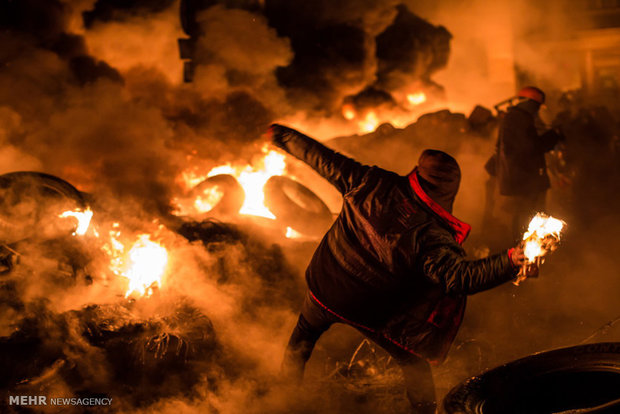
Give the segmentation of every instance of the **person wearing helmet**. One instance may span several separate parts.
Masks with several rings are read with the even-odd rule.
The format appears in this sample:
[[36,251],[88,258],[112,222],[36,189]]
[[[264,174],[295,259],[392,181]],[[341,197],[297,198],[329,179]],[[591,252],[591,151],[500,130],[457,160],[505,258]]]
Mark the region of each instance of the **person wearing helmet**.
[[523,99],[519,103],[509,108],[501,121],[498,135],[496,164],[495,169],[500,194],[504,199],[502,203],[504,212],[508,214],[510,222],[511,234],[513,238],[520,238],[523,228],[535,213],[544,209],[546,192],[551,185],[546,170],[545,153],[553,149],[561,137],[555,130],[551,129],[539,135],[536,126],[536,120],[540,107],[545,101],[545,93],[537,87],[529,86],[521,89],[517,96]]
[[299,317],[285,352],[281,370],[288,380],[301,382],[305,366],[319,337],[334,323],[345,323],[355,328],[387,351],[402,368],[408,396],[414,413],[434,413],[436,408],[434,385],[429,364],[438,364],[443,361],[462,321],[467,295],[489,289],[514,279],[524,261],[523,249],[519,246],[479,260],[467,260],[460,245],[468,235],[471,227],[450,214],[460,183],[461,174],[458,162],[444,151],[424,150],[411,174],[402,176],[375,166],[367,166],[334,151],[306,135],[285,126],[274,124],[269,131],[274,144],[305,162],[337,188],[344,197],[341,212],[318,246],[306,270],[307,292]]

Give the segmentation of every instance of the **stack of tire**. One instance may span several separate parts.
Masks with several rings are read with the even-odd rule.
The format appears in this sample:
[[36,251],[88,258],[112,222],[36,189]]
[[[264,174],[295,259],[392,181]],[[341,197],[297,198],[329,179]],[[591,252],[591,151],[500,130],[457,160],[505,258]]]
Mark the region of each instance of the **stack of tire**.
[[[319,237],[328,229],[333,220],[332,214],[327,206],[317,195],[304,185],[290,178],[283,176],[272,176],[266,183],[263,189],[265,197],[265,205],[283,227],[289,227],[305,236],[312,237]],[[225,217],[239,212],[245,200],[245,192],[234,176],[226,174],[220,174],[208,178],[200,183],[190,191],[189,197],[195,197],[216,187],[222,196],[214,207],[204,214],[206,216]]]

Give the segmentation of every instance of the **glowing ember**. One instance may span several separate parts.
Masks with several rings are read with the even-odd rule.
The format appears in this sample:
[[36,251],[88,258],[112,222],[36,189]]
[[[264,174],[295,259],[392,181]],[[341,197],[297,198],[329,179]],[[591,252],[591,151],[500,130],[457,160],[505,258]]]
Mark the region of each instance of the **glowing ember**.
[[[545,256],[549,253],[557,249],[560,239],[562,231],[566,223],[561,220],[548,216],[543,213],[537,213],[532,219],[529,224],[527,232],[523,234],[524,246],[524,254],[528,264],[534,263],[539,264],[543,262]],[[525,268],[522,268],[517,279],[514,283],[518,285],[519,282],[526,278],[525,273]]]
[[408,102],[412,105],[418,105],[424,103],[426,100],[426,96],[424,92],[417,92],[419,93],[409,94],[408,93],[407,98]]
[[301,238],[305,237],[300,233],[296,231],[290,227],[287,227],[286,230],[286,235],[285,233],[286,238],[295,239]]
[[344,118],[348,120],[352,120],[355,118],[356,114],[354,109],[352,105],[350,104],[345,104],[342,108],[342,114]]
[[359,124],[360,129],[364,132],[374,132],[377,127],[379,123],[379,118],[378,120],[377,116],[374,111],[370,111],[366,116],[366,118],[362,121]]
[[84,235],[87,231],[89,227],[93,214],[92,210],[88,208],[84,211],[79,210],[71,211],[66,211],[58,216],[62,218],[71,217],[76,218],[78,223],[77,227],[73,233],[73,235]]

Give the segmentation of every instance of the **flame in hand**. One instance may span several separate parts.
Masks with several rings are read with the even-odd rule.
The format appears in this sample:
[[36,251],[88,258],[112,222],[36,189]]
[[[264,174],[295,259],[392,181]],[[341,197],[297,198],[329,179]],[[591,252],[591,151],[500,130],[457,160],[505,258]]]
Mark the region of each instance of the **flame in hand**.
[[544,256],[557,249],[560,241],[562,231],[566,223],[563,221],[547,215],[543,213],[537,213],[532,219],[528,226],[528,230],[523,234],[524,248],[524,254],[526,258],[526,265],[520,271],[519,276],[515,282],[516,286],[521,281],[526,278],[525,271],[528,264],[541,264],[544,260]]
[[547,253],[556,249],[560,240],[562,230],[565,224],[563,221],[547,215],[543,213],[538,213],[532,219],[529,224],[528,231],[524,233],[523,238],[524,242],[524,253],[529,263],[535,262],[537,258],[545,256]]

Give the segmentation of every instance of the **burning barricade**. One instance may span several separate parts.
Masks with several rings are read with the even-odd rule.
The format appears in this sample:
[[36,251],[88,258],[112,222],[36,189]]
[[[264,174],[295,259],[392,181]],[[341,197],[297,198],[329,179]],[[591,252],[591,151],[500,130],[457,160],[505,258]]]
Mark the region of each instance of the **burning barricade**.
[[[170,233],[160,226],[151,234],[134,234],[117,222],[107,225],[85,201],[85,196],[64,180],[43,173],[21,172],[1,176],[3,208],[0,214],[4,224],[2,236],[5,268],[0,278],[0,296],[4,318],[0,333],[0,367],[2,371],[1,392],[41,393],[61,390],[65,387],[90,395],[123,394],[139,403],[164,395],[184,392],[200,379],[192,365],[199,361],[202,365],[211,358],[217,345],[214,328],[209,318],[186,299],[180,298],[171,304],[160,300],[158,311],[154,314],[143,300],[161,288],[170,253],[163,240]],[[4,407],[8,400],[2,399],[0,407]]]
[[226,164],[212,168],[205,174],[200,174],[200,169],[196,167],[190,168],[182,173],[178,181],[185,190],[184,194],[174,199],[175,215],[201,221],[210,218],[221,219],[234,222],[239,220],[240,216],[251,219],[265,227],[278,227],[286,238],[314,238],[322,236],[333,220],[330,210],[316,194],[293,178],[286,175],[285,155],[263,146],[261,157],[251,164],[241,165]]
[[[3,236],[6,263],[10,263],[0,276],[1,311],[5,317],[0,328],[0,369],[3,373],[0,395],[74,392],[78,395],[98,395],[120,397],[131,407],[147,405],[165,396],[191,395],[217,385],[220,377],[233,377],[240,364],[230,352],[224,353],[208,310],[225,300],[220,290],[229,292],[243,289],[250,282],[254,294],[237,296],[235,306],[252,315],[275,302],[285,307],[297,303],[303,292],[301,281],[286,264],[277,245],[267,246],[257,237],[237,226],[212,220],[185,221],[169,229],[155,220],[134,219],[92,207],[90,203],[75,203],[45,183],[69,183],[38,173],[27,173],[30,183],[4,186],[6,210],[0,210],[0,218],[7,222]],[[32,218],[22,230],[15,218],[20,214]],[[20,211],[20,200],[40,209]],[[205,288],[215,293],[209,301],[202,296]],[[0,398],[0,410],[9,409],[6,398]],[[19,239],[8,237],[16,235],[14,228],[19,230]],[[74,190],[76,196],[92,199]],[[247,275],[257,278],[248,282]]]

